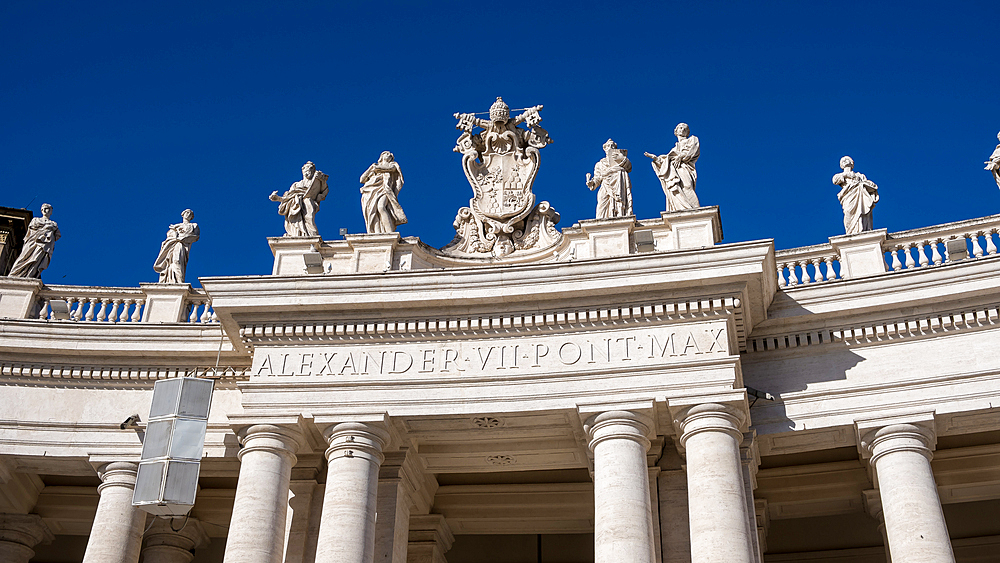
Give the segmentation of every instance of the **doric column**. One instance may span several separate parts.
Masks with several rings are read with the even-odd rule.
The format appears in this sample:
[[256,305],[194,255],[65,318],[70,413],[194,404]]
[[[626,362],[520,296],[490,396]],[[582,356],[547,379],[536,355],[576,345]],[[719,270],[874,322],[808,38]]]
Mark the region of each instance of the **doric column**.
[[377,499],[377,518],[375,530],[375,549],[374,562],[379,563],[406,563],[412,495],[416,488],[413,482],[415,478],[412,462],[413,457],[408,448],[401,448],[400,451],[387,453],[379,471]]
[[225,563],[280,563],[282,559],[291,470],[297,461],[296,454],[300,437],[297,431],[281,426],[258,423],[240,432],[242,448],[238,454],[241,465],[224,558]]
[[882,538],[885,553],[886,563],[891,563],[891,555],[889,550],[889,546],[881,501],[878,490],[867,490],[863,491],[864,499],[864,503],[867,511],[878,524],[878,530]]
[[760,463],[759,452],[755,439],[757,433],[753,430],[743,434],[743,441],[740,448],[740,452],[745,500],[747,507],[747,531],[750,542],[749,547],[752,558],[755,563],[761,563],[763,550],[759,542],[753,491],[757,488],[756,477]]
[[663,563],[690,563],[690,531],[688,519],[688,504],[687,479],[683,460],[679,454],[673,440],[668,438],[658,464],[661,470],[657,478],[657,487],[659,508],[660,544]]
[[379,467],[384,459],[382,451],[389,439],[387,425],[383,422],[344,422],[329,427],[325,433],[329,446],[326,452],[328,471],[316,558],[316,563],[373,563],[375,540],[375,523]]
[[199,520],[192,518],[179,518],[169,519],[157,518],[145,533],[142,552],[143,563],[190,563],[194,557],[194,549],[208,545],[209,539]]
[[739,410],[722,404],[706,403],[687,408],[677,414],[675,425],[681,430],[680,443],[686,451],[691,551],[691,563],[751,563],[753,559],[750,548],[751,541],[748,535],[748,512],[739,446],[744,438],[741,428],[746,416]]
[[930,463],[933,448],[936,442],[932,418],[915,423],[891,424],[871,429],[872,422],[858,424],[863,455],[869,459],[881,500],[891,560],[908,563],[953,563],[955,559]]
[[27,563],[34,555],[33,547],[40,543],[51,541],[54,537],[39,515],[31,514],[0,514],[0,561],[7,563]]
[[623,561],[631,563],[653,563],[653,556],[650,497],[646,453],[650,445],[649,435],[653,427],[651,418],[633,411],[620,410],[604,412],[588,419],[586,425],[590,448],[594,456],[595,521],[595,563],[617,563]]
[[318,484],[315,479],[291,480],[289,488],[288,512],[286,516],[286,527],[283,563],[304,563],[311,560],[315,555],[315,546],[310,537],[313,516],[314,504],[321,500],[322,494],[316,495]]
[[454,541],[454,537],[443,516],[438,514],[412,516],[408,536],[408,546],[406,563],[446,563],[445,554],[451,547]]
[[83,561],[87,563],[136,563],[139,558],[143,531],[148,514],[132,506],[132,500],[136,479],[138,464],[131,462],[112,462],[102,465],[98,470],[102,483],[98,488],[100,499]]

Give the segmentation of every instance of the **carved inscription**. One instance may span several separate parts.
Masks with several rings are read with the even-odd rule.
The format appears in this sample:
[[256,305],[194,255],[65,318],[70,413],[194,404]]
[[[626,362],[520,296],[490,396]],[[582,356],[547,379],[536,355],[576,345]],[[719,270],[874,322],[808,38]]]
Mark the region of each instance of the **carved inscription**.
[[538,373],[595,370],[636,365],[648,366],[694,360],[711,355],[728,355],[730,351],[729,335],[723,322],[679,326],[624,330],[584,335],[549,336],[407,344],[366,344],[295,348],[257,348],[250,376],[257,378],[284,376],[326,376],[421,376],[427,374],[501,374],[514,372]]

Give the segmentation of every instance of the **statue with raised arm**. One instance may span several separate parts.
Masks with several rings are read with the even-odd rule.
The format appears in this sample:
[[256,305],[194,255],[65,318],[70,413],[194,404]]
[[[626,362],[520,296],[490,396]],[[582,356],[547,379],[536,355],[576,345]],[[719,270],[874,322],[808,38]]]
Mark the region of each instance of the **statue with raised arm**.
[[310,160],[302,168],[303,179],[292,184],[290,188],[283,194],[279,196],[276,190],[268,197],[272,201],[280,202],[278,212],[285,217],[285,236],[305,236],[314,237],[319,235],[315,220],[315,215],[319,210],[320,202],[324,200],[328,193],[327,179],[328,175],[316,169],[314,164]]
[[[998,188],[1000,188],[1000,145],[999,143],[987,162],[985,162],[986,166],[985,169],[991,171],[997,184]],[[1000,133],[998,133],[998,141],[1000,141]]]
[[42,271],[48,267],[53,253],[55,241],[59,239],[61,235],[56,222],[51,220],[52,206],[44,202],[41,206],[42,216],[34,218],[30,221],[21,252],[13,265],[9,274],[10,277],[34,278],[40,278]]
[[603,146],[606,156],[596,163],[593,177],[588,173],[586,177],[586,184],[592,191],[599,188],[596,215],[596,219],[604,219],[626,217],[633,215],[631,189],[631,184],[629,176],[632,166],[627,156],[627,150],[619,149],[613,140],[609,139]]
[[407,223],[407,219],[398,201],[398,194],[403,184],[403,178],[398,163],[394,161],[394,155],[388,151],[383,151],[377,162],[372,164],[360,177],[360,181],[364,185],[360,188],[361,194],[361,203],[368,234],[379,233],[391,233],[396,231],[398,225]]
[[200,233],[198,224],[191,222],[194,216],[192,209],[186,209],[181,213],[182,223],[169,225],[166,238],[162,243],[160,251],[154,263],[153,268],[159,275],[158,283],[184,283],[187,264],[191,245],[199,239]]
[[668,154],[658,156],[648,152],[643,154],[652,159],[652,166],[659,179],[666,198],[666,211],[670,212],[696,208],[700,205],[695,189],[697,177],[695,165],[700,155],[700,143],[698,137],[691,135],[689,127],[686,123],[679,123],[675,128],[674,133],[678,139],[675,146]]
[[873,230],[873,208],[879,199],[878,192],[878,186],[867,178],[864,174],[854,171],[854,161],[850,156],[845,156],[839,161],[842,172],[833,176],[832,182],[842,187],[837,196],[843,207],[845,231],[847,235],[851,235]]

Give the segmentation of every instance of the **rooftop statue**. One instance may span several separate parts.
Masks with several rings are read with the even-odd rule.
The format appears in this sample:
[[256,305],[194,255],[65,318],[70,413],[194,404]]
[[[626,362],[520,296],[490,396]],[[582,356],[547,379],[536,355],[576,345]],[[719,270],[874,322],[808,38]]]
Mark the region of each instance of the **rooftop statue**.
[[690,135],[689,126],[685,123],[679,123],[675,128],[674,133],[677,137],[677,141],[674,147],[668,154],[658,156],[648,152],[643,154],[652,159],[652,166],[661,183],[662,188],[666,197],[666,211],[670,212],[696,208],[700,205],[695,189],[697,177],[695,165],[700,155],[700,143],[698,137]]
[[302,168],[303,179],[293,184],[281,197],[276,190],[268,197],[272,201],[280,202],[278,212],[285,217],[285,236],[307,236],[312,237],[319,236],[315,221],[315,215],[319,210],[320,202],[324,200],[328,193],[327,179],[328,175],[316,169],[314,164],[310,160]]
[[[986,163],[985,169],[992,171],[995,181],[1000,189],[1000,144],[998,144],[996,148]],[[1000,141],[1000,133],[998,133],[998,141]]]
[[35,217],[30,221],[21,252],[11,269],[9,276],[27,278],[40,278],[42,270],[46,269],[49,265],[54,248],[54,244],[61,236],[56,222],[51,220],[52,206],[44,202],[41,206],[42,217]]
[[[546,130],[539,126],[541,105],[527,108],[518,117],[511,117],[509,108],[499,96],[489,111],[489,119],[478,118],[474,113],[456,113],[457,128],[463,131],[453,151],[462,153],[462,167],[474,193],[469,206],[460,209],[455,220],[456,238],[443,248],[444,252],[464,256],[501,258],[514,252],[541,249],[557,242],[561,235],[553,228],[559,217],[546,201],[538,204],[531,189],[539,167],[539,149],[552,142]],[[526,123],[527,128],[517,126]]]
[[833,176],[832,182],[842,187],[837,196],[843,207],[845,231],[847,235],[851,235],[873,230],[873,222],[872,211],[879,198],[877,185],[869,180],[866,176],[853,170],[854,162],[850,156],[844,156],[840,161],[840,166],[843,171]]
[[192,209],[186,209],[181,214],[182,222],[170,225],[158,255],[153,266],[154,271],[159,273],[159,283],[184,283],[188,259],[191,245],[199,239],[200,231],[197,224],[191,222],[194,216]]
[[383,151],[377,162],[372,164],[360,177],[360,181],[364,185],[360,188],[361,194],[361,204],[368,233],[391,233],[396,231],[398,225],[407,223],[407,219],[398,201],[398,194],[403,184],[403,177],[398,163],[394,161],[394,155],[388,151]]
[[599,188],[596,215],[596,219],[604,219],[625,217],[633,215],[631,188],[629,176],[632,166],[627,156],[627,150],[619,149],[613,140],[609,139],[603,146],[606,156],[596,163],[593,177],[588,173],[586,177],[586,184],[592,191]]

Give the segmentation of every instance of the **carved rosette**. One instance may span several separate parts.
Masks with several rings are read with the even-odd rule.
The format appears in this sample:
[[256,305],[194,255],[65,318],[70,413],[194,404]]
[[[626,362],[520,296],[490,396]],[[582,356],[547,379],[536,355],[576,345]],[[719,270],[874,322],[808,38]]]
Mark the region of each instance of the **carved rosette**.
[[[454,114],[459,121],[457,128],[463,131],[454,150],[462,154],[462,167],[474,193],[469,206],[460,209],[455,220],[456,238],[442,249],[446,253],[460,256],[501,258],[518,251],[539,250],[557,243],[562,236],[554,227],[560,217],[546,201],[537,204],[532,188],[539,166],[539,149],[552,142],[545,130],[539,126],[541,105],[529,108],[515,118],[511,118],[509,109],[499,97],[490,110],[490,120],[477,118],[474,114]],[[524,122],[528,128],[517,127]]]

